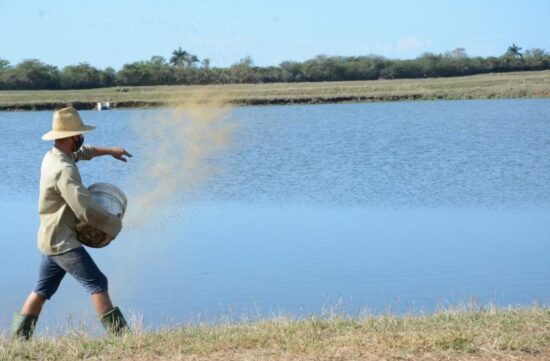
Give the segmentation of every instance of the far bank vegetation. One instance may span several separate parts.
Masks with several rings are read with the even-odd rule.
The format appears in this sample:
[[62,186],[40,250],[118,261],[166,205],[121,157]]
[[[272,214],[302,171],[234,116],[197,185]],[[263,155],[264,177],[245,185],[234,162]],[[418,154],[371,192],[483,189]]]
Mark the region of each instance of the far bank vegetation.
[[173,51],[169,59],[159,56],[154,56],[150,59],[126,64],[118,71],[111,67],[99,69],[85,62],[60,68],[44,63],[37,59],[27,59],[15,65],[0,57],[0,90],[39,90],[88,89],[120,86],[181,85],[228,84],[253,83],[282,83],[389,79],[453,77],[480,74],[543,70],[550,69],[550,54],[543,49],[536,48],[523,51],[519,45],[512,44],[501,56],[470,57],[464,48],[458,48],[441,54],[425,53],[414,59],[401,60],[372,55],[345,57],[320,55],[304,62],[286,61],[276,66],[255,66],[252,57],[245,57],[229,67],[211,67],[209,59],[201,59],[197,56],[180,48]]

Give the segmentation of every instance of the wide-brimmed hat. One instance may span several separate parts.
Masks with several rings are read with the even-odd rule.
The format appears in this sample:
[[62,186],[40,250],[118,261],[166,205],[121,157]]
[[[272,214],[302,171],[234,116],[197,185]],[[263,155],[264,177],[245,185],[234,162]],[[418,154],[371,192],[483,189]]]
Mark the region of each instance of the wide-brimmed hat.
[[52,140],[65,138],[85,133],[95,129],[95,126],[88,125],[84,125],[77,110],[72,107],[68,107],[55,111],[53,115],[52,130],[42,136],[42,140]]

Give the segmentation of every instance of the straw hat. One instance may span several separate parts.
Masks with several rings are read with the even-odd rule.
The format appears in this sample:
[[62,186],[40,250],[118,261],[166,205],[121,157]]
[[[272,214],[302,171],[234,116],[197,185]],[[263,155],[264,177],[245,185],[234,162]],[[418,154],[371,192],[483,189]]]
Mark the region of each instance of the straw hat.
[[77,110],[72,107],[68,107],[55,111],[53,115],[52,130],[42,136],[42,140],[52,140],[65,138],[85,133],[95,129],[95,126],[84,125]]

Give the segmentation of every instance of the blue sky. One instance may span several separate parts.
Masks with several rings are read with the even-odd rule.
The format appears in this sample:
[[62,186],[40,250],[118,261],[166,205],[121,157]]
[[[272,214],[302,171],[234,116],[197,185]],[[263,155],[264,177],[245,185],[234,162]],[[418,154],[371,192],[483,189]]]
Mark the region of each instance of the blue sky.
[[228,66],[245,56],[251,56],[257,65],[276,65],[285,60],[303,61],[319,54],[336,55],[354,55],[377,54],[392,58],[413,58],[426,51],[438,53],[464,46],[470,56],[501,55],[511,43],[515,43],[526,49],[538,47],[550,51],[550,0],[510,0],[446,1],[442,0],[390,1],[350,0],[328,1],[295,0],[259,1],[236,0],[226,1],[205,0],[181,1],[148,0],[76,1],[0,0],[0,56],[15,64],[26,58],[36,58],[58,67],[85,62],[101,68],[109,66],[119,69],[124,63],[148,59],[155,54],[169,58],[172,51],[179,46],[201,58],[209,58],[213,66]]

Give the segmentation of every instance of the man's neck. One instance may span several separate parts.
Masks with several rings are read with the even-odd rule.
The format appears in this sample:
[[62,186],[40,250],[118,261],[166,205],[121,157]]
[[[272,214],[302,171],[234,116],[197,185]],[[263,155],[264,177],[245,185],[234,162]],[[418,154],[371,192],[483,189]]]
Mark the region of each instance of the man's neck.
[[70,155],[73,153],[72,148],[72,143],[71,145],[70,141],[56,141],[54,145],[55,148],[68,155]]

